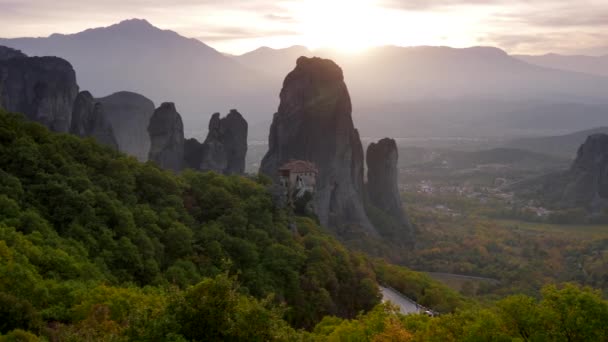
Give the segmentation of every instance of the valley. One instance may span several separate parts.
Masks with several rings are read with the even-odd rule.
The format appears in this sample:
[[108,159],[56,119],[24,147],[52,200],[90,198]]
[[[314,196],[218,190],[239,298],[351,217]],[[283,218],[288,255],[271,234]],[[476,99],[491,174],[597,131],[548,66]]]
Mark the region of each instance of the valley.
[[[361,37],[329,35],[342,30],[324,29],[336,45],[263,47],[239,55],[213,49],[217,41],[252,39],[235,27],[222,26],[224,34],[207,36],[212,44],[135,18],[94,27],[41,36],[0,38],[0,342],[127,341],[358,341],[381,342],[506,341],[607,341],[608,337],[608,83],[604,56],[523,55],[513,46],[374,45]],[[300,14],[352,16],[323,3],[301,2]],[[249,14],[287,25],[302,18],[265,13],[256,5],[245,6]],[[349,4],[382,25],[372,14],[411,11],[358,3]],[[216,26],[241,10],[231,1],[232,11],[223,12]],[[0,19],[6,10],[26,9],[16,4],[0,4]],[[161,2],[136,4],[158,12]],[[189,3],[189,11],[213,2]],[[363,50],[336,49],[348,45]]]

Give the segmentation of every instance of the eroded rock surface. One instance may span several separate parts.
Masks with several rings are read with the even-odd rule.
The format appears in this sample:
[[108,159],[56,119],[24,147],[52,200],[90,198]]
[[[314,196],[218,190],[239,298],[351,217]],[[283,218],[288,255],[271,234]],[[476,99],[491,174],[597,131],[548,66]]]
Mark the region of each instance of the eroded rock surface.
[[248,125],[246,121],[239,112],[233,109],[226,117],[220,118],[220,113],[215,113],[210,120],[208,134],[206,139],[202,145],[202,157],[200,169],[205,171],[210,170],[225,174],[243,174],[245,169],[245,161],[247,150],[247,143]]
[[73,105],[78,92],[75,73],[70,63],[63,59],[55,57],[28,57],[16,50],[4,48],[0,52],[0,106],[8,111],[22,113],[30,120],[38,122],[57,132],[68,132],[70,128]]
[[368,146],[366,155],[367,171],[367,192],[370,202],[370,204],[385,214],[393,218],[398,224],[402,225],[403,232],[411,236],[410,228],[410,224],[404,211],[398,186],[398,151],[395,139],[385,138],[376,143],[372,143]]
[[353,233],[376,234],[375,229],[369,221],[365,212],[363,202],[363,151],[358,132],[354,127],[351,115],[351,101],[341,68],[332,61],[325,59],[300,57],[294,70],[285,78],[280,96],[280,103],[278,111],[274,116],[269,135],[269,150],[263,159],[260,171],[278,181],[278,168],[287,161],[294,159],[309,161],[315,164],[319,170],[314,200],[315,211],[322,225],[332,228],[340,235],[347,235]]
[[82,91],[77,95],[74,105],[72,115],[70,133],[83,137],[92,137],[101,143],[116,149],[119,148],[113,132],[112,126],[105,116],[103,105],[94,99],[92,95],[87,91]]
[[177,111],[174,104],[169,102],[164,102],[159,108],[155,110],[150,120],[148,127],[151,145],[150,144],[149,160],[155,161],[159,166],[165,169],[169,169],[177,172],[183,168],[184,154],[184,136],[183,123],[180,115]]
[[568,173],[569,183],[565,186],[562,199],[563,205],[572,206],[589,207],[593,212],[598,212],[608,207],[608,135],[604,134],[595,134],[588,137],[586,141],[578,150],[577,156]]
[[139,94],[131,92],[121,91],[97,100],[103,105],[106,116],[112,126],[120,151],[134,156],[141,161],[147,161],[150,148],[150,137],[148,133],[148,125],[155,110],[154,102]]

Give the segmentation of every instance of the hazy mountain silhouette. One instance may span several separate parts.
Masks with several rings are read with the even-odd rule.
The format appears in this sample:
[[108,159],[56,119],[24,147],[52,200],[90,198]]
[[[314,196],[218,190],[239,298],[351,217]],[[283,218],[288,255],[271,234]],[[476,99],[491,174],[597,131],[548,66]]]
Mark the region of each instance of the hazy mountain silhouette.
[[299,55],[317,55],[334,59],[343,67],[347,84],[353,100],[353,116],[363,136],[488,136],[505,136],[539,134],[557,134],[564,131],[608,124],[608,99],[604,90],[608,85],[608,78],[536,66],[510,56],[501,50],[489,47],[477,47],[462,49],[443,47],[402,47],[388,46],[375,48],[358,55],[348,55],[329,50],[312,51],[296,46],[285,49],[262,48],[233,58],[248,67],[268,74],[277,80],[292,67],[289,61]]
[[171,31],[158,29],[144,20],[132,19],[107,27],[90,29],[76,34],[54,34],[45,38],[0,39],[0,44],[19,49],[30,55],[51,55],[63,57],[72,63],[77,73],[78,82],[81,87],[101,96],[124,90],[140,93],[158,103],[169,101],[177,103],[190,129],[205,131],[211,114],[233,108],[241,110],[245,117],[254,121],[256,117],[270,118],[276,107],[276,89],[271,89],[269,79],[261,73],[252,71],[196,39],[189,39]]
[[531,100],[527,101],[464,98],[452,100],[423,100],[407,102],[359,106],[354,113],[354,119],[361,130],[363,136],[428,137],[483,137],[506,138],[517,136],[538,136],[555,135],[574,130],[580,130],[590,127],[608,125],[608,105],[602,105]]
[[573,159],[579,148],[589,136],[597,134],[608,134],[608,127],[598,127],[591,129],[585,130],[563,135],[532,138],[524,138],[511,141],[507,146],[524,149],[530,151]]
[[262,48],[235,58],[247,67],[268,73],[276,77],[283,75],[294,65],[283,61],[292,59],[297,55],[315,55],[333,59],[343,67],[347,83],[353,94],[353,101],[363,103],[402,102],[406,100],[476,98],[483,97],[487,98],[527,100],[554,99],[573,101],[591,101],[605,98],[605,91],[596,87],[608,85],[608,78],[581,74],[545,68],[529,64],[510,56],[500,49],[489,47],[476,47],[460,49],[445,47],[407,47],[385,46],[371,49],[358,55],[341,54],[330,50],[320,50],[311,52],[301,47],[274,50],[267,48]]
[[91,29],[70,35],[54,34],[45,38],[0,39],[0,44],[19,49],[30,55],[55,55],[67,59],[75,68],[80,86],[99,96],[125,90],[137,92],[159,103],[171,101],[177,104],[184,119],[186,136],[204,137],[211,113],[237,108],[250,123],[250,139],[266,138],[272,115],[278,107],[278,95],[284,76],[294,67],[297,57],[315,55],[333,59],[342,66],[353,104],[353,117],[363,136],[449,135],[510,136],[521,134],[555,134],[571,129],[608,125],[606,111],[608,78],[536,66],[510,56],[497,48],[481,47],[459,49],[444,47],[377,47],[356,55],[343,54],[329,50],[310,51],[300,46],[283,49],[261,48],[240,56],[223,54],[195,39],[188,39],[174,32],[156,28],[144,20],[132,19],[108,27]]
[[527,55],[519,55],[513,56],[528,63],[550,68],[571,71],[584,73],[601,76],[608,76],[608,55],[602,56],[565,55],[553,54],[537,55],[539,56]]
[[283,81],[284,76],[294,68],[296,60],[301,56],[305,56],[309,57],[314,55],[306,46],[293,46],[285,49],[274,49],[267,47],[261,47],[257,49],[239,56],[231,56],[237,61],[250,68],[266,74],[281,82]]

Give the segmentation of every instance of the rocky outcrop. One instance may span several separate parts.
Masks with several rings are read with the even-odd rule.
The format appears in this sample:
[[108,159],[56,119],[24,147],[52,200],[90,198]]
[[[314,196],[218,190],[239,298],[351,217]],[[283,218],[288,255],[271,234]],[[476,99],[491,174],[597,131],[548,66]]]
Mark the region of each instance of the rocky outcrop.
[[274,116],[269,135],[269,149],[262,162],[260,171],[278,181],[278,168],[287,161],[294,159],[309,161],[315,164],[319,171],[313,200],[316,213],[322,225],[329,227],[342,236],[355,233],[377,234],[366,215],[363,203],[363,151],[358,132],[354,127],[351,115],[351,100],[340,67],[330,60],[315,58],[300,57],[294,70],[285,78],[280,96],[280,105],[278,111]]
[[57,132],[68,132],[71,122],[71,117],[74,101],[78,93],[78,87],[74,70],[68,61],[55,57],[28,57],[15,50],[4,48],[1,53],[6,59],[0,58],[0,106],[9,111],[22,113],[30,120],[38,122]]
[[112,126],[120,151],[134,156],[141,161],[147,161],[150,148],[150,137],[147,130],[150,121],[155,109],[154,103],[147,98],[137,93],[122,91],[96,100],[103,105],[106,117]]
[[203,157],[203,144],[198,141],[198,140],[194,138],[189,139],[185,140],[184,147],[184,168],[189,168],[195,170],[200,170]]
[[587,207],[593,212],[598,212],[608,207],[608,135],[604,134],[596,134],[588,137],[586,141],[578,150],[577,156],[570,169],[567,176],[568,182],[564,188],[562,199],[563,206],[578,207]]
[[593,216],[598,215],[604,215],[608,207],[608,134],[594,134],[589,136],[583,144],[579,147],[576,158],[569,169],[564,171],[551,173],[540,177],[536,177],[518,182],[504,188],[503,190],[513,192],[520,200],[531,201],[553,210],[576,209],[584,209]]
[[28,56],[26,55],[19,50],[18,50],[3,46],[0,46],[0,61],[7,60],[13,58],[24,58]]
[[83,137],[92,137],[100,143],[118,150],[118,145],[115,138],[112,127],[108,120],[106,119],[103,105],[95,100],[91,94],[87,91],[81,91],[78,95],[75,101],[72,115],[70,133]]
[[372,143],[368,146],[366,156],[367,170],[367,193],[369,197],[370,204],[390,216],[400,224],[404,225],[404,229],[409,229],[410,225],[408,220],[404,212],[398,186],[398,152],[395,140],[387,138],[384,138],[376,143]]
[[161,168],[179,171],[183,168],[184,154],[184,130],[181,115],[177,112],[174,103],[165,102],[159,108],[155,110],[150,120],[148,127],[148,131],[150,138],[150,150],[148,159],[157,163]]
[[197,139],[188,139],[185,144],[184,159],[185,167],[205,171],[213,171],[229,175],[232,174],[243,174],[245,169],[245,161],[247,150],[247,139],[248,125],[246,121],[239,112],[235,110],[231,110],[227,117],[221,118],[219,113],[213,114],[210,120],[208,134],[204,143],[200,143]]
[[207,137],[202,146],[202,157],[200,169],[204,171],[214,171],[225,174],[243,174],[245,169],[245,161],[247,150],[247,143],[248,125],[246,121],[239,112],[233,109],[229,113],[226,117],[221,118],[219,113],[213,114],[209,123],[209,128]]

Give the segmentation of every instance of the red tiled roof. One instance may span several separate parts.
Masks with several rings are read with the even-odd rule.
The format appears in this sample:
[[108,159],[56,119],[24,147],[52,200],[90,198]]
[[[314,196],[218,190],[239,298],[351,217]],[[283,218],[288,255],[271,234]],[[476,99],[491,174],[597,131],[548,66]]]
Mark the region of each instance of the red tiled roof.
[[318,173],[318,169],[316,167],[314,163],[308,161],[298,160],[292,160],[282,165],[279,169],[279,171],[288,171],[292,172],[299,173],[311,172]]

